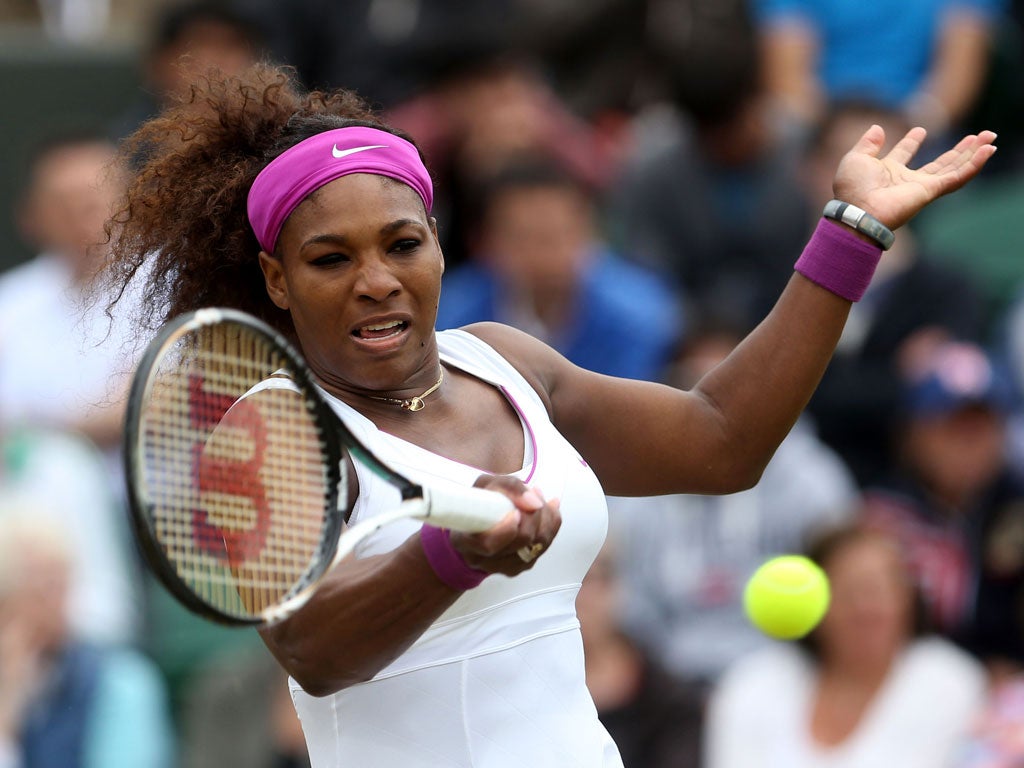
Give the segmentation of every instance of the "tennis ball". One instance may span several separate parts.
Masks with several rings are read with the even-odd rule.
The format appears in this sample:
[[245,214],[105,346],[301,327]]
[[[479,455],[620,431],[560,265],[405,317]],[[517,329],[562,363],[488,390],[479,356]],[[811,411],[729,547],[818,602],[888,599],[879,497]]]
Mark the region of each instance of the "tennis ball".
[[829,605],[830,593],[828,580],[823,570],[806,557],[793,555],[775,557],[761,565],[748,581],[744,593],[744,607],[750,621],[764,633],[776,639],[789,640],[799,638],[807,634],[821,621]]

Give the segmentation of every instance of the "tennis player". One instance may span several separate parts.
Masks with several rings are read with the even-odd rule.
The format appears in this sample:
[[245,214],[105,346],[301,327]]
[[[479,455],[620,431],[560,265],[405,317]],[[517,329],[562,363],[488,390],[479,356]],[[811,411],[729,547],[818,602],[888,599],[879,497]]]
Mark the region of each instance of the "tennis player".
[[[840,163],[828,212],[796,264],[796,273],[768,318],[723,362],[687,393],[656,384],[606,377],[575,367],[544,344],[511,328],[488,323],[436,334],[434,324],[444,264],[431,211],[432,181],[414,144],[380,123],[352,93],[303,94],[284,71],[261,65],[238,78],[199,83],[193,97],[204,109],[168,111],[141,127],[125,150],[142,161],[117,221],[112,274],[124,281],[144,270],[154,322],[204,305],[236,306],[273,324],[297,343],[335,411],[382,460],[414,478],[440,477],[501,490],[516,509],[484,534],[458,534],[412,522],[387,527],[333,571],[308,605],[261,634],[291,678],[292,693],[316,768],[345,765],[514,767],[622,766],[615,746],[600,724],[585,685],[582,646],[573,604],[579,585],[607,531],[604,494],[728,493],[751,486],[807,402],[837,342],[851,304],[862,294],[893,231],[934,199],[965,184],[994,152],[992,132],[966,137],[955,148],[916,171],[907,167],[925,134],[913,129],[883,158],[881,128],[871,127]],[[390,485],[357,468],[358,496],[349,515],[357,521],[398,504]]]

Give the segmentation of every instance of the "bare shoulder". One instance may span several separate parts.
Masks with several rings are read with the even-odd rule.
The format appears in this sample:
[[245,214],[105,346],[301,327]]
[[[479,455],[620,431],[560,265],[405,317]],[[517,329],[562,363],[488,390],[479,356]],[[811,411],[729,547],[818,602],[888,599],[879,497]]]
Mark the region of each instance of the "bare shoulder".
[[550,415],[552,411],[551,398],[560,376],[566,375],[574,366],[559,353],[548,345],[536,338],[514,327],[494,322],[484,322],[465,326],[461,330],[471,334],[491,346],[507,360],[531,385],[538,393]]

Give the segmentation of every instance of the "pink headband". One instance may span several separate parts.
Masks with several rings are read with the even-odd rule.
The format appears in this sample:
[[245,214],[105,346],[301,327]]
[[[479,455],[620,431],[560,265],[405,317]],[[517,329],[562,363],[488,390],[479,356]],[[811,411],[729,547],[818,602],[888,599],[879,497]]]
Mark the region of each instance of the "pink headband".
[[349,174],[368,173],[390,177],[408,185],[420,195],[429,214],[432,207],[433,192],[431,179],[414,145],[392,133],[368,127],[345,127],[318,134],[295,145],[270,162],[257,176],[250,189],[247,202],[248,218],[260,245],[267,253],[272,253],[284,222],[307,195],[331,181]]

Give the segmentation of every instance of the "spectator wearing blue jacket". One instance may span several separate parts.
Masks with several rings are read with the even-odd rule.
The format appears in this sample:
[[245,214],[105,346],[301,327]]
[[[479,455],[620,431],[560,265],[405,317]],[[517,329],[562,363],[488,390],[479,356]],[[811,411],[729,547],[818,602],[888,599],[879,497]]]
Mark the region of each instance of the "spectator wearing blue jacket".
[[664,278],[624,259],[604,245],[595,222],[595,200],[586,187],[554,164],[532,157],[505,166],[490,178],[479,193],[474,240],[476,247],[472,260],[445,275],[437,321],[438,330],[485,321],[509,323],[542,339],[578,365],[606,374],[637,379],[658,380],[683,331],[682,303]]

